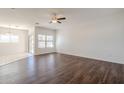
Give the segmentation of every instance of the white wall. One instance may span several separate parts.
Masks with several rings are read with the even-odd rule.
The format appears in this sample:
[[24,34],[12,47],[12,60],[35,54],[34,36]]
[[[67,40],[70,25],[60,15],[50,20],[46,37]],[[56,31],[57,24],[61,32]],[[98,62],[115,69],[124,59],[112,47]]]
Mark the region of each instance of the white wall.
[[114,62],[119,63],[123,63],[124,65],[124,14],[122,13],[123,14],[119,13],[121,14],[110,15],[112,16],[106,16],[95,20],[88,23],[84,26],[80,26],[76,25],[75,27],[73,26],[69,28],[58,31],[57,36],[57,51],[62,53],[74,55],[90,58],[97,59]]
[[[19,37],[19,42],[17,43],[0,43],[0,56],[8,55],[15,54],[19,53],[28,52],[28,31],[24,30],[11,29],[11,34],[12,32],[14,35],[18,35]],[[0,33],[6,34],[5,33],[9,32],[10,29],[8,28],[6,28],[0,27]]]
[[[53,48],[38,48],[38,34],[49,35],[53,35],[54,36],[54,40],[56,44],[56,31],[51,29],[41,27],[37,26],[35,28],[35,55],[47,53],[56,52],[56,46]],[[55,45],[55,44],[54,43],[54,45]]]

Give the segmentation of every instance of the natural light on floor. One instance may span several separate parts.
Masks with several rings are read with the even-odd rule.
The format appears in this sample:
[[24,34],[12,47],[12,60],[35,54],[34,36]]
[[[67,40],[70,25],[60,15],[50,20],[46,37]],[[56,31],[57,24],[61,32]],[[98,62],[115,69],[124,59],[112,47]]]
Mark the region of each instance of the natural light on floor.
[[4,56],[0,56],[0,66],[1,66],[14,62],[23,58],[25,58],[29,56],[31,56],[31,54],[27,53],[19,53],[21,54],[16,54]]

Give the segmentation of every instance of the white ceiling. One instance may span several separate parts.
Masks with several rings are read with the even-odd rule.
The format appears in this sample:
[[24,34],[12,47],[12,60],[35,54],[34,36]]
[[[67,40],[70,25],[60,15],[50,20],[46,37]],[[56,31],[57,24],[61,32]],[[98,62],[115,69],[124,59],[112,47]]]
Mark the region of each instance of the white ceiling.
[[[124,12],[124,9],[97,9],[93,9],[87,8],[89,9],[83,8],[59,8],[61,9],[56,8],[52,9],[54,8],[21,8],[9,9],[1,8],[0,11],[0,26],[9,27],[7,26],[11,25],[11,27],[16,27],[16,28],[21,29],[28,29],[33,26],[35,26],[35,23],[38,22],[40,23],[39,27],[40,26],[46,27],[54,29],[60,29],[64,27],[64,28],[69,27],[80,25],[84,25],[85,23],[95,19],[100,18],[104,16],[110,15],[119,12]],[[68,19],[64,21],[63,20],[62,24],[49,24],[50,18],[52,15],[52,13],[56,13],[60,15],[58,16],[64,16]],[[15,26],[20,26],[18,27]]]

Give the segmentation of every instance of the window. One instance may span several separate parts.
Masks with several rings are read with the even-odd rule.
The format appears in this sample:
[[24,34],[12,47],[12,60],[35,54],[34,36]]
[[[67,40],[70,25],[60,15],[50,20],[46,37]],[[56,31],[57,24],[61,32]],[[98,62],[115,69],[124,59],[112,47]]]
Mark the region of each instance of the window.
[[38,35],[38,40],[45,41],[45,35]]
[[38,38],[38,48],[53,48],[54,46],[54,39],[52,35],[40,35],[39,33]]
[[53,36],[47,35],[47,41],[53,41]]
[[53,36],[49,35],[47,35],[47,43],[46,41],[47,45],[47,48],[51,48],[55,46],[54,45]]
[[11,35],[10,38],[11,42],[15,43],[18,42],[19,39],[18,36],[14,35]]
[[4,34],[0,35],[0,42],[3,43],[9,43],[10,42],[10,38],[8,34]]
[[7,34],[0,34],[0,43],[17,43],[19,41],[19,37],[17,35]]
[[39,42],[38,45],[39,48],[45,48],[45,42]]
[[47,42],[47,48],[52,48],[53,46],[53,42]]
[[45,44],[46,36],[44,35],[38,35],[38,48],[45,48]]

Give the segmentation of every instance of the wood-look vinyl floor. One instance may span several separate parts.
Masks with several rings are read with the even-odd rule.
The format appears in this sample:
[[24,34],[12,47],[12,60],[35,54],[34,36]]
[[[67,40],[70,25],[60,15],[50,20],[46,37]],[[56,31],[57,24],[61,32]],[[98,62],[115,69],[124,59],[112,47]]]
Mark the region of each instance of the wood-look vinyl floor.
[[0,83],[7,84],[7,83],[10,84],[95,84],[99,83],[106,84],[117,84],[124,83],[124,66],[123,64],[119,64],[108,62],[91,59],[80,57],[62,54],[56,53],[51,53],[53,54],[49,54],[34,56],[17,61],[7,65],[3,66],[0,67]]

